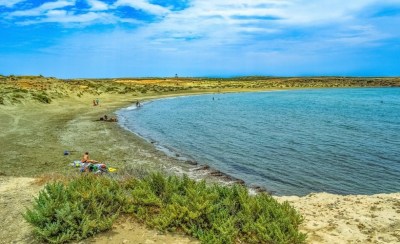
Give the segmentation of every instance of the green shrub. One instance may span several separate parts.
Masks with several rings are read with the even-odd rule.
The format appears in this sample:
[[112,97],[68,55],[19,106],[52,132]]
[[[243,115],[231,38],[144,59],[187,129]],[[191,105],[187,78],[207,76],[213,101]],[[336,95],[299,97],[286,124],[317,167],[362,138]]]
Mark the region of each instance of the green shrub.
[[143,200],[130,202],[136,209],[136,217],[145,222],[151,227],[164,231],[171,231],[180,230],[199,239],[204,243],[234,243],[239,241],[247,243],[305,243],[306,235],[298,231],[298,227],[304,219],[287,203],[281,204],[267,194],[261,194],[254,196],[249,195],[248,191],[245,187],[238,185],[227,187],[216,185],[209,186],[203,181],[197,182],[186,177],[180,178],[173,176],[166,178],[159,174],[154,174],[132,185],[131,198]]
[[34,204],[33,209],[28,209],[24,215],[25,219],[35,227],[34,232],[40,241],[46,241],[52,243],[61,243],[73,240],[81,240],[97,233],[111,228],[113,222],[119,214],[119,207],[124,200],[120,186],[114,181],[105,178],[87,175],[71,181],[66,185],[59,183],[49,183],[40,193]]
[[110,228],[119,213],[132,214],[140,221],[145,223],[150,227],[163,231],[180,231],[197,238],[203,243],[305,243],[306,234],[299,232],[298,227],[304,219],[287,203],[281,204],[267,194],[250,195],[245,187],[238,185],[230,187],[216,185],[208,185],[205,181],[197,182],[185,176],[181,178],[176,176],[166,177],[160,174],[152,174],[141,179],[130,178],[119,182],[103,177],[85,176],[74,179],[69,184],[54,183],[47,185],[36,200],[33,209],[26,212],[24,216],[26,220],[34,226],[36,235],[42,240],[58,243],[73,240],[80,240],[96,233]]
[[47,94],[43,92],[44,93],[36,93],[32,94],[32,98],[42,103],[46,103],[47,104],[51,103],[51,98],[47,95],[49,94]]

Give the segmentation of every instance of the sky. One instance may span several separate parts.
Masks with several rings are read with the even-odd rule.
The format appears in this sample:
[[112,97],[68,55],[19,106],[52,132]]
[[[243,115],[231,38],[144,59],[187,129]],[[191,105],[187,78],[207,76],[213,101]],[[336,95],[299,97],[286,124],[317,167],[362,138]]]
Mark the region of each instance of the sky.
[[269,76],[400,76],[400,0],[174,0],[30,0],[0,0],[0,75],[39,75],[68,78],[155,77],[171,77],[177,74],[181,77],[224,77],[258,75]]

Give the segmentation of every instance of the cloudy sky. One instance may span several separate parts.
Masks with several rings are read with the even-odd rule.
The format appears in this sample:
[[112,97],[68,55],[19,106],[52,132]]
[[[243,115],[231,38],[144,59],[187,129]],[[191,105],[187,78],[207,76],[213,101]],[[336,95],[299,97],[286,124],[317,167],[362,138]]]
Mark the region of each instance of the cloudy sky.
[[56,76],[62,78],[95,77],[137,77],[160,76],[222,76],[255,75],[290,76],[323,75],[356,76],[400,76],[400,0],[174,0],[4,0],[0,0],[0,74]]

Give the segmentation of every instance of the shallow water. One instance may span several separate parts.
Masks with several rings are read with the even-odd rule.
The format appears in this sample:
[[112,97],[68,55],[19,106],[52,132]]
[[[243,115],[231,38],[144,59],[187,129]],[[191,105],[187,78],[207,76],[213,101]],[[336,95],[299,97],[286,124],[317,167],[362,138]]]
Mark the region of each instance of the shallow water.
[[246,181],[247,185],[260,185],[278,195],[303,195],[313,192],[326,192],[342,194],[370,194],[400,191],[400,88],[357,88],[353,89],[322,89],[230,94],[217,94],[163,99],[151,102],[138,109],[124,109],[118,112],[122,125],[140,135],[180,154],[194,159],[202,164],[207,164],[228,174]]

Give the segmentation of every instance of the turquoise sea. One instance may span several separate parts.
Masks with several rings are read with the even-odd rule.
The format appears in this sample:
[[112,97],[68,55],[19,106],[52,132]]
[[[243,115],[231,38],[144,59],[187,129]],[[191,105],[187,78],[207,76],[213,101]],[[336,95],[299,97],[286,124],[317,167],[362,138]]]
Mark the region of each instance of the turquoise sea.
[[347,88],[345,89],[321,89],[203,95],[154,100],[137,109],[133,107],[120,110],[118,114],[122,126],[168,150],[196,161],[200,164],[205,164],[237,178],[243,179],[247,185],[259,185],[278,195],[303,195],[313,192],[327,192],[341,194],[367,194],[400,192],[400,88]]

